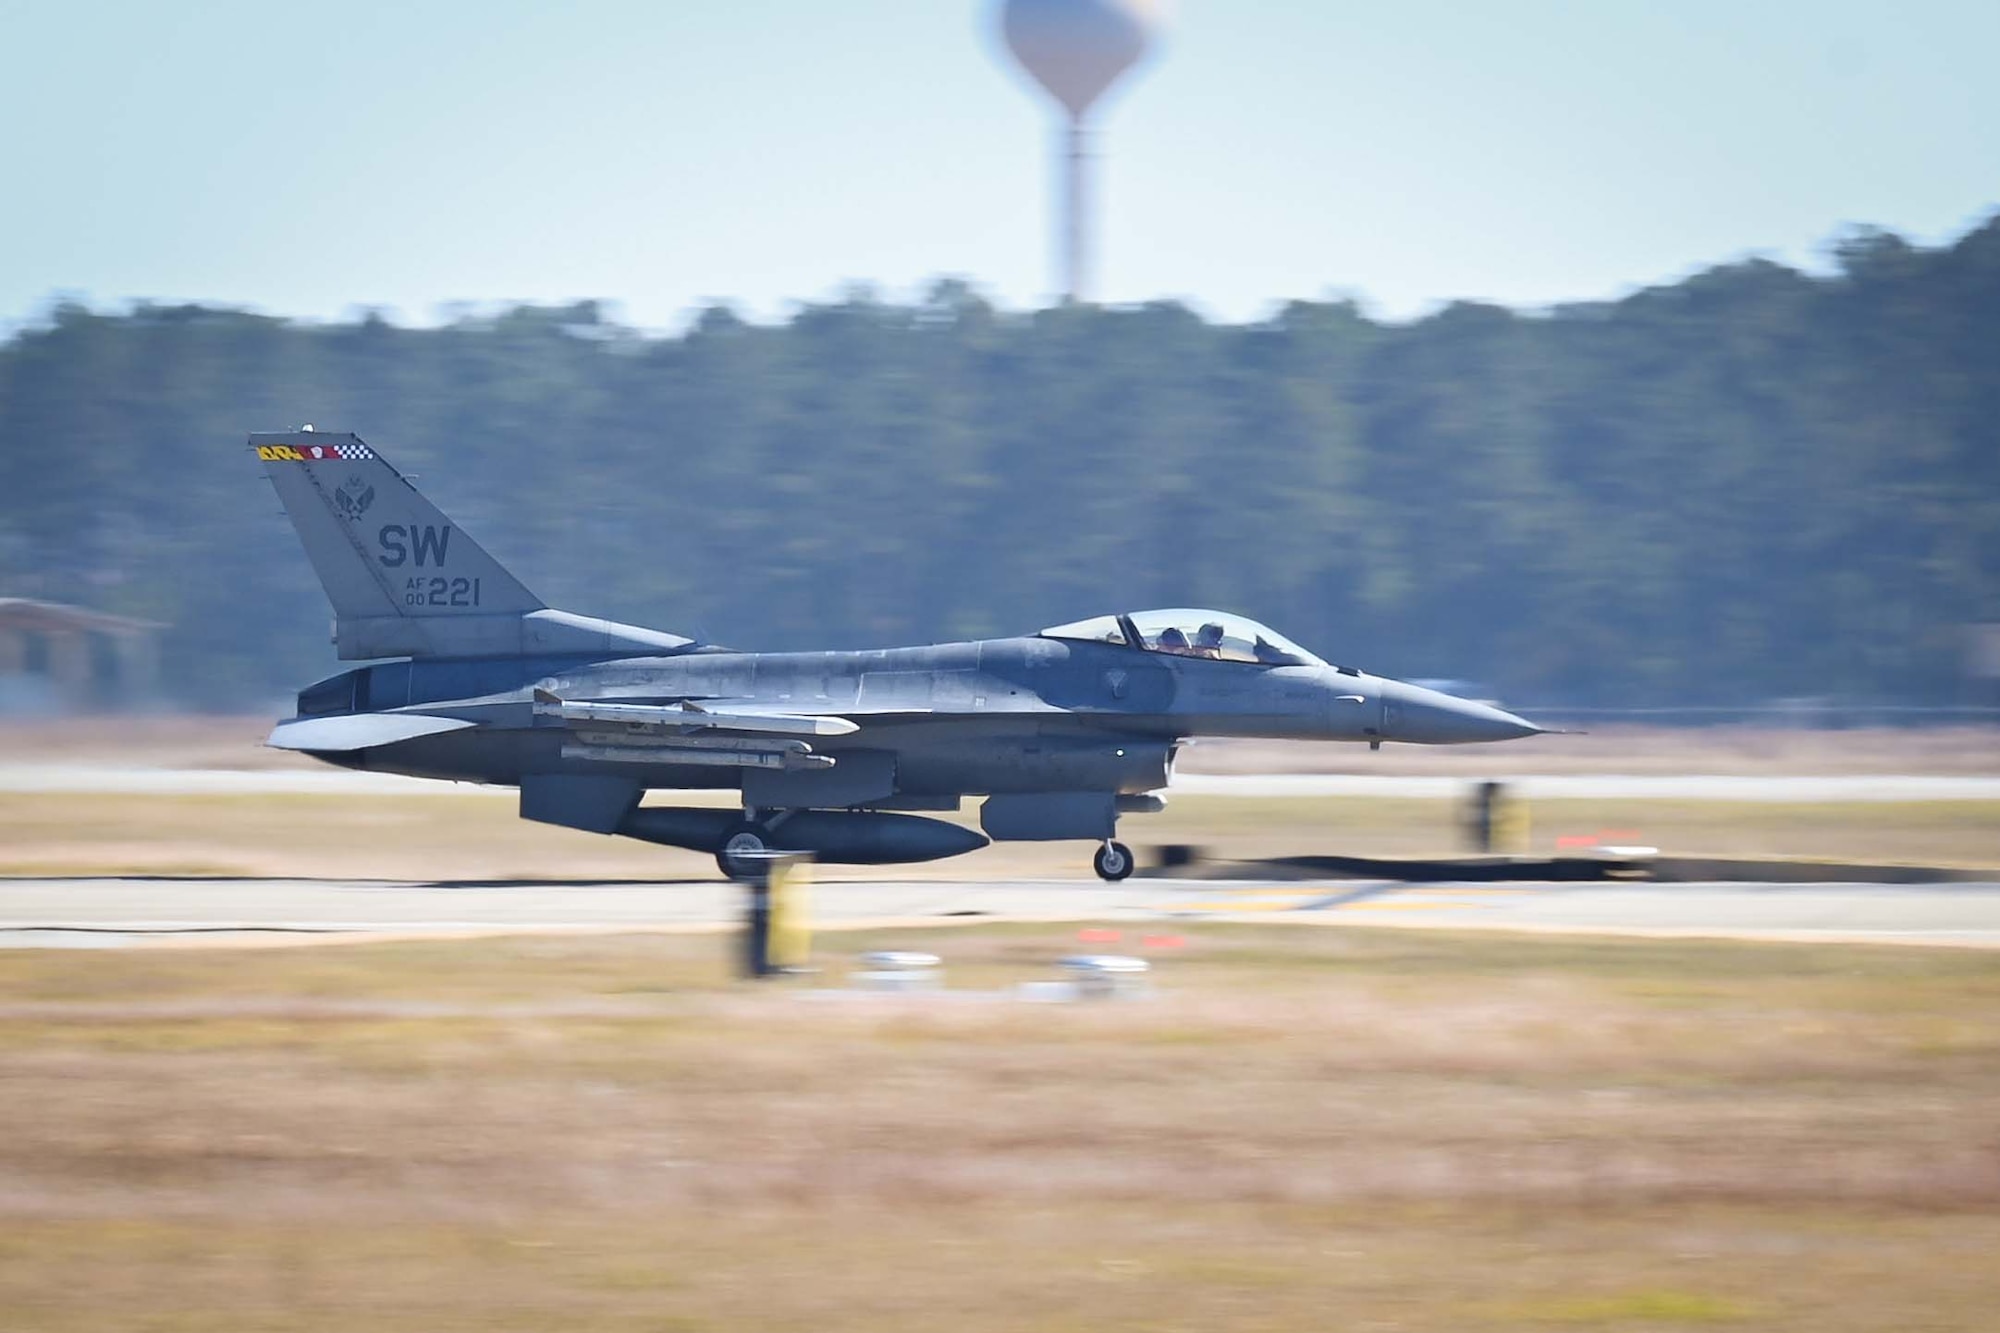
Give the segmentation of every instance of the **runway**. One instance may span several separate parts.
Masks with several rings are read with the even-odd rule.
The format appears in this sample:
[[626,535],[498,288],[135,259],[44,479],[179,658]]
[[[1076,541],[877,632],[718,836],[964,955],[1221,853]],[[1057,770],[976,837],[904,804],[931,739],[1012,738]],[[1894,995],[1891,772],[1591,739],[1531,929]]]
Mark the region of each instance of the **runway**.
[[[1762,802],[1888,802],[2000,800],[2000,776],[1903,774],[1802,776],[1682,775],[1530,775],[1509,779],[1517,794],[1532,799],[1692,800]],[[514,788],[331,769],[252,771],[248,770],[160,768],[90,764],[0,764],[0,793],[179,796],[211,795],[428,796],[482,794],[515,800]],[[1168,790],[1171,796],[1288,797],[1380,797],[1410,799],[1461,799],[1475,779],[1469,777],[1316,773],[1267,775],[1178,773]],[[663,796],[711,803],[719,799],[715,792]]]
[[[1374,882],[1268,883],[1135,879],[1115,886],[1089,880],[885,882],[824,877],[810,889],[811,916],[822,930],[869,925],[997,921],[1188,922],[1210,920],[1315,925],[1391,926],[2000,947],[2000,882],[1927,886],[1729,884],[1395,884]],[[0,879],[0,947],[103,947],[297,943],[392,937],[434,938],[522,933],[725,929],[738,920],[743,890],[720,881],[585,883],[462,882],[440,883],[170,878]]]

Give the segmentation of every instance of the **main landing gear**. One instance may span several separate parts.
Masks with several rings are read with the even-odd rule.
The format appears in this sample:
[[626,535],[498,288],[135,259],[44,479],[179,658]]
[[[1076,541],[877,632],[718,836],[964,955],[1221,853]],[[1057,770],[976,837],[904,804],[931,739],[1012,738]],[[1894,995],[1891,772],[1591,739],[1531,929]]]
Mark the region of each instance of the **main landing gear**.
[[1107,839],[1099,848],[1093,858],[1093,868],[1101,879],[1111,882],[1122,881],[1131,875],[1135,864],[1133,855],[1129,847],[1121,842]]
[[746,819],[730,826],[725,832],[716,855],[717,866],[725,877],[738,882],[750,882],[758,876],[760,864],[759,858],[770,850],[770,831],[760,823]]
[[743,819],[726,828],[716,854],[717,867],[725,877],[740,883],[751,884],[760,882],[768,869],[763,858],[775,848],[773,839],[776,832],[796,811],[788,808],[776,809],[745,807]]

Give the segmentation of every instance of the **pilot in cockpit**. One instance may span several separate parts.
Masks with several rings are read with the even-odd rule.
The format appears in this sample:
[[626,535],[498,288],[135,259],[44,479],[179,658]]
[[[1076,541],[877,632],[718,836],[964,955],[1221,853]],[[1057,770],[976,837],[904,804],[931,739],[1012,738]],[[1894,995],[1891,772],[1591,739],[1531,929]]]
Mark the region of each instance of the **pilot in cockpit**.
[[1190,655],[1210,659],[1219,659],[1222,654],[1222,646],[1225,630],[1220,623],[1211,622],[1201,625],[1190,650]]
[[1168,626],[1158,636],[1156,647],[1159,652],[1177,655],[1192,655],[1192,648],[1185,632],[1176,626]]

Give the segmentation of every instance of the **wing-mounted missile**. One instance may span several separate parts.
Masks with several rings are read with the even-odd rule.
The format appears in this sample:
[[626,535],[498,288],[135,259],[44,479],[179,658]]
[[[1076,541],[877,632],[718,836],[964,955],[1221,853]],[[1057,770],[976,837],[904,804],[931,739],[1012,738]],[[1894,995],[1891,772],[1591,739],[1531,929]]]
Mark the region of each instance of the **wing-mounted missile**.
[[533,691],[533,711],[536,719],[549,719],[571,730],[562,747],[563,757],[598,761],[777,769],[821,769],[835,766],[833,757],[815,754],[810,744],[796,736],[846,735],[859,729],[856,723],[837,717],[821,717],[702,705],[690,701],[675,705],[648,705],[567,700],[540,686]]
[[858,730],[858,724],[841,717],[790,714],[740,706],[705,704],[688,701],[675,705],[645,705],[618,703],[565,701],[548,689],[534,689],[534,713],[541,717],[558,717],[567,722],[600,722],[647,729],[670,729],[679,731],[710,730],[805,736],[847,735]]

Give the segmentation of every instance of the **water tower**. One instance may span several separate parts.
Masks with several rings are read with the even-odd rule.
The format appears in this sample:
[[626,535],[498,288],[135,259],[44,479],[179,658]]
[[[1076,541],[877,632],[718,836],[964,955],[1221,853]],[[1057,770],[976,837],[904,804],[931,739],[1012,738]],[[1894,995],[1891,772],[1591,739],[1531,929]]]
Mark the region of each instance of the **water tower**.
[[1060,149],[1062,165],[1061,212],[1062,289],[1065,302],[1087,299],[1086,211],[1087,131],[1091,108],[1120,76],[1142,58],[1160,25],[1162,0],[1001,0],[1001,28],[1008,48],[1027,73],[1060,104],[1065,116]]

